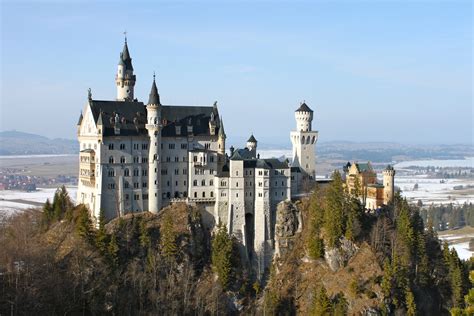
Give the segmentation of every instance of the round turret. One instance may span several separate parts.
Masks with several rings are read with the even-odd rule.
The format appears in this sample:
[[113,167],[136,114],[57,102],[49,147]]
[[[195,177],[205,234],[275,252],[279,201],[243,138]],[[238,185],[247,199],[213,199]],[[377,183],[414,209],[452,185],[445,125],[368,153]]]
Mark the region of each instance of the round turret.
[[388,204],[393,200],[394,194],[394,183],[395,169],[390,165],[389,165],[384,169],[383,174],[384,195],[384,204]]
[[295,112],[295,117],[297,125],[297,131],[311,131],[312,125],[313,116],[313,112],[308,106],[305,102],[301,102],[300,106]]

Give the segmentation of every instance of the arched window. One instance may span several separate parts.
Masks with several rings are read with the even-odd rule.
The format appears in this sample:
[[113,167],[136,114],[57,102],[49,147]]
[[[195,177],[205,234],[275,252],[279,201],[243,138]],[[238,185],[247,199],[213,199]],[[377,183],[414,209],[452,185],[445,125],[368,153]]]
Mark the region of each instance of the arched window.
[[110,177],[114,177],[115,175],[115,173],[114,168],[113,170],[112,168],[108,170],[108,176]]
[[205,186],[205,180],[202,180],[201,183],[202,186]]
[[213,197],[213,191],[211,191],[210,194],[211,197]]
[[314,144],[315,142],[315,136],[313,136],[311,144]]
[[305,136],[302,136],[301,140],[301,144],[305,144]]
[[194,197],[197,198],[197,192],[194,192]]
[[114,163],[114,159],[113,156],[110,156],[109,159],[109,163],[112,164]]
[[121,164],[125,163],[125,157],[123,156],[121,156],[120,161],[120,163],[123,163]]
[[197,186],[197,180],[194,180],[193,182],[193,186]]
[[128,177],[129,175],[129,170],[130,169],[126,168],[124,170],[124,176]]
[[202,192],[202,197],[205,198],[205,192]]

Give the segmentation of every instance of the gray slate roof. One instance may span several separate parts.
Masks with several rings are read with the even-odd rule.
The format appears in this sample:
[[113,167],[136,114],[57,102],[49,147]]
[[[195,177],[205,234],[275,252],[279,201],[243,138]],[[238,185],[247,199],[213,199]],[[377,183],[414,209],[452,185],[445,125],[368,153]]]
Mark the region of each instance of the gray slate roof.
[[125,65],[125,68],[133,71],[132,61],[128,48],[127,41],[125,41],[122,53],[120,55],[119,65]]
[[[145,125],[147,121],[147,116],[146,107],[142,102],[124,101],[114,101],[92,100],[89,102],[96,124],[102,125],[104,136],[114,136],[115,120],[116,113],[119,117],[119,122],[117,125],[120,129],[120,135],[125,136],[148,135]],[[163,126],[162,133],[162,137],[170,137],[177,136],[176,131],[176,125],[181,126],[181,132],[180,136],[188,136],[187,126],[190,122],[193,127],[193,136],[210,136],[209,123],[211,114],[215,109],[211,106],[175,106],[165,105],[161,107],[161,114]],[[216,120],[216,135],[220,124]],[[213,115],[217,117],[218,113]]]
[[149,104],[159,105],[160,103],[160,99],[157,88],[155,80],[155,78],[154,77],[149,97],[148,105]]
[[300,106],[295,112],[313,112],[305,102],[303,102]]
[[248,142],[258,143],[257,142],[257,141],[254,136],[253,133],[247,141]]

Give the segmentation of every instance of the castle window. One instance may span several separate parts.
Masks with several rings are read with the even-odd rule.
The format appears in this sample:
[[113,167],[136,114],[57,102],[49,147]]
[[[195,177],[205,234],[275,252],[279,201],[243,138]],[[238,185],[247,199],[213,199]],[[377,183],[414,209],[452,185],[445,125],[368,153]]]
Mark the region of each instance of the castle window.
[[185,187],[187,185],[186,181],[184,181],[183,184]]
[[179,169],[175,169],[174,172],[175,175],[179,175]]
[[129,170],[130,169],[126,168],[124,170],[124,176],[128,177],[129,175]]
[[140,197],[139,194],[134,194],[134,200],[137,201],[141,198]]
[[175,149],[175,144],[169,144],[169,149]]
[[109,163],[112,164],[114,163],[114,159],[113,156],[110,156],[109,159]]
[[197,162],[197,156],[193,156],[193,162]]
[[212,190],[210,193],[210,196],[211,198],[214,197],[213,192]]
[[143,143],[142,146],[142,150],[147,150],[148,148],[148,144],[147,143]]
[[129,194],[125,194],[125,200],[127,200],[128,202],[129,198]]
[[262,175],[263,174],[261,170],[260,172],[259,170],[258,175]]
[[139,188],[139,183],[138,182],[134,182],[134,187],[135,189]]
[[175,181],[175,186],[178,186],[178,181]]
[[143,196],[143,200],[148,200],[148,194],[144,194]]
[[194,197],[197,198],[197,192],[194,192]]
[[183,169],[183,175],[187,175],[187,169]]
[[114,177],[115,175],[114,169],[109,169],[108,172],[108,176],[110,177]]
[[139,176],[139,170],[138,169],[134,169],[133,175],[135,176]]
[[202,192],[202,197],[205,198],[205,192]]
[[268,170],[264,171],[264,175],[267,176],[268,176],[268,171],[266,171]]
[[111,142],[108,146],[109,150],[113,150],[114,148],[114,144],[112,143]]
[[202,180],[201,183],[202,187],[203,186],[207,185],[205,184],[205,180]]
[[283,180],[282,182],[282,186],[285,186],[285,182]]
[[236,193],[236,197],[238,198],[238,193]]
[[193,182],[193,186],[197,186],[197,180],[194,180]]
[[142,185],[143,188],[146,188],[147,187],[147,183],[145,182],[143,182]]
[[212,186],[213,186],[213,180],[210,180],[209,185]]
[[210,161],[211,163],[214,162],[214,156],[210,156]]
[[138,150],[139,148],[139,144],[133,144],[133,148],[134,150]]
[[125,163],[125,157],[123,156],[121,156],[120,161],[120,163],[123,163],[121,164]]
[[[170,181],[167,181],[167,185],[169,188],[170,184]],[[168,191],[168,193],[169,193],[169,192]]]
[[175,158],[175,162],[179,162],[179,157],[176,156]]
[[120,150],[125,150],[125,144],[120,144]]
[[262,187],[262,182],[259,182],[258,185],[260,187]]
[[171,161],[170,157],[166,157],[166,162],[170,162]]
[[261,197],[262,197],[262,193],[258,193],[258,196]]
[[139,157],[138,156],[134,156],[133,158],[133,162],[135,163],[139,163]]
[[214,169],[210,169],[209,172],[210,175],[213,175],[214,173]]
[[183,157],[182,161],[185,162],[186,162],[186,157],[183,156]]
[[142,163],[147,163],[148,162],[148,158],[146,157],[142,157]]
[[183,144],[181,144],[181,149],[187,149],[187,144],[185,143]]
[[124,188],[129,188],[129,183],[127,182],[124,183]]
[[236,187],[239,187],[239,183],[237,181],[236,183]]

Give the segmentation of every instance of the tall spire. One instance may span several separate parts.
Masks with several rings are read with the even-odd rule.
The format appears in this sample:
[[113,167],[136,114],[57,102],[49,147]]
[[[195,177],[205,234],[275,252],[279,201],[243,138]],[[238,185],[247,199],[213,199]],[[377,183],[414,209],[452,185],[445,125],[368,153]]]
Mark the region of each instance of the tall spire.
[[130,56],[130,55],[127,42],[126,32],[124,32],[125,36],[124,45],[123,49],[120,55],[120,57],[119,64],[124,63],[126,67],[127,70],[132,70],[133,72],[132,59]]
[[224,129],[224,126],[222,117],[220,117],[220,123],[219,127],[218,136],[219,138],[223,138],[225,139],[226,137]]
[[149,95],[149,99],[148,104],[151,105],[151,104],[156,105],[160,105],[160,99],[157,88],[155,80],[155,72],[153,75],[153,81],[150,94]]

